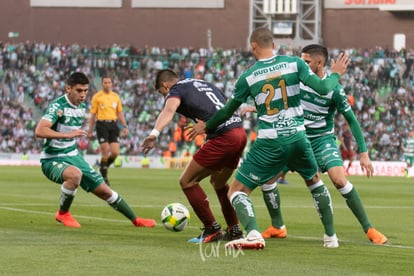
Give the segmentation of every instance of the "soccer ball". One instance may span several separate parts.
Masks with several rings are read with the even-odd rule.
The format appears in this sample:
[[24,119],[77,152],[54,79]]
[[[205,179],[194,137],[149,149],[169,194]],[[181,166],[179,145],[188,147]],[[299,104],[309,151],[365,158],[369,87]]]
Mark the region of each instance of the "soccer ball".
[[188,224],[190,219],[190,215],[188,210],[183,204],[179,203],[171,203],[167,205],[166,205],[162,211],[161,216],[161,220],[166,229],[177,232],[184,230],[184,229]]

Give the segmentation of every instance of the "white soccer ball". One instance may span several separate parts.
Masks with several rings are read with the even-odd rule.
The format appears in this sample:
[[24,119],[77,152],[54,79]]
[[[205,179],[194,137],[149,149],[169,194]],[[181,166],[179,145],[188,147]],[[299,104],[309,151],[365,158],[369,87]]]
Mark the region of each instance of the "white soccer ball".
[[163,224],[168,230],[178,232],[184,230],[184,228],[188,225],[190,218],[190,214],[188,210],[183,204],[179,203],[171,203],[167,205],[166,205],[162,211],[161,216],[161,220]]

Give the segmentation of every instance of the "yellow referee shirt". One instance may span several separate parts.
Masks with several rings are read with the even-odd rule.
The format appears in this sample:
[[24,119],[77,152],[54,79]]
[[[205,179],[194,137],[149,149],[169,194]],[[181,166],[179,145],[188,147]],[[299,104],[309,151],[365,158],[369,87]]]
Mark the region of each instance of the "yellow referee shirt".
[[108,93],[101,90],[92,97],[91,106],[90,112],[96,115],[96,120],[117,120],[117,113],[122,111],[122,104],[120,98],[118,94],[112,91]]

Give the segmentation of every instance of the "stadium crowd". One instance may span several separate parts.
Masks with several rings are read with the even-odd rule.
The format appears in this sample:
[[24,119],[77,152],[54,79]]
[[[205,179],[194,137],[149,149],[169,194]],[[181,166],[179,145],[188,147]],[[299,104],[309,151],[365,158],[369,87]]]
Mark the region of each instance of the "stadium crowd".
[[[230,96],[236,79],[244,69],[254,62],[253,58],[246,50],[234,49],[225,50],[221,49],[183,48],[166,49],[155,47],[136,48],[122,45],[83,47],[76,44],[68,45],[32,42],[18,43],[0,42],[0,152],[21,153],[41,153],[41,141],[36,140],[33,131],[39,115],[51,100],[65,93],[65,80],[72,71],[80,71],[88,75],[92,83],[88,97],[88,103],[95,92],[102,76],[107,75],[113,79],[113,90],[119,93],[124,106],[124,112],[130,132],[129,137],[121,138],[121,154],[136,155],[140,154],[139,147],[143,139],[150,132],[163,105],[163,97],[158,93],[154,93],[153,82],[158,69],[171,68],[184,78],[201,78],[214,83],[223,90],[226,96]],[[374,49],[330,49],[331,56],[337,56],[340,51],[347,51],[353,60],[347,74],[342,77],[341,82],[364,132],[371,159],[379,161],[404,161],[401,147],[403,140],[414,126],[414,65],[414,50],[395,51],[378,47]],[[168,156],[178,156],[191,153],[200,145],[200,141],[188,141],[185,137],[184,126],[191,123],[177,115],[174,124],[164,130],[160,138],[159,148],[151,153]],[[96,153],[100,150],[97,140],[89,141],[85,138],[78,141],[79,148],[86,153]],[[255,138],[254,128],[256,123],[254,114],[248,114],[243,124],[252,142]],[[277,54],[298,55],[300,49],[282,46],[277,49]],[[345,120],[338,116],[336,129],[339,135]]]

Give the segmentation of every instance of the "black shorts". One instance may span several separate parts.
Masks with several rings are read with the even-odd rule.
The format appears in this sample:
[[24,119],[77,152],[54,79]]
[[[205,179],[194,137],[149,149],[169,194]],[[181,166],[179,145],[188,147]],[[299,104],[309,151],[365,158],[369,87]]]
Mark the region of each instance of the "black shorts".
[[119,139],[118,141],[120,131],[116,121],[102,121],[98,120],[96,123],[96,131],[99,144],[107,142],[110,143],[119,143]]

